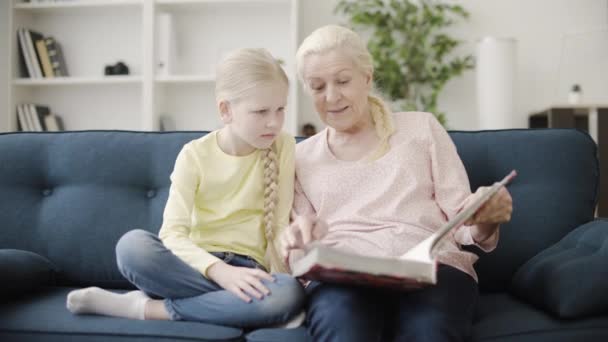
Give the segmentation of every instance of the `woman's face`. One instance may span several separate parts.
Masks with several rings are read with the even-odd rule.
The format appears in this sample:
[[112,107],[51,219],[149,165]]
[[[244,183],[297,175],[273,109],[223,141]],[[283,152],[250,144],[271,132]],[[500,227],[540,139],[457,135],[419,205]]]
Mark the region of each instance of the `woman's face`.
[[315,108],[323,122],[336,130],[348,132],[365,125],[371,120],[368,101],[368,96],[371,89],[372,79],[371,74],[365,73],[355,66],[351,58],[344,52],[337,50],[333,50],[322,54],[310,54],[303,59],[303,76],[305,84],[313,98]]

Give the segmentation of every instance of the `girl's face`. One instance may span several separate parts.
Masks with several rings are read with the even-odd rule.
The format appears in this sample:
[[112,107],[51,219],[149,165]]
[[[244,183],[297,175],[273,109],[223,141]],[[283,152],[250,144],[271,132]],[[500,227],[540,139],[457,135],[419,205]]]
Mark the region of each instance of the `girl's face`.
[[257,87],[247,96],[234,101],[224,101],[220,102],[220,111],[222,120],[226,125],[229,131],[235,146],[240,153],[246,153],[253,152],[254,149],[265,149],[270,147],[280,132],[283,126],[285,109],[287,102],[288,86],[282,82],[277,81]]
[[315,108],[323,122],[329,126],[339,131],[349,131],[367,123],[370,119],[368,96],[371,89],[372,81],[371,75],[361,71],[345,53],[338,50],[332,50],[326,53],[309,55],[304,58],[303,77],[306,85],[313,98]]

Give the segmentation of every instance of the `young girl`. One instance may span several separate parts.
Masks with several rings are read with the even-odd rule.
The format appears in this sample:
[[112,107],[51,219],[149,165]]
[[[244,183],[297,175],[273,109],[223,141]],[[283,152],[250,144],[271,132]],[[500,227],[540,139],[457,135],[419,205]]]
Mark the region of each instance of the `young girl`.
[[[216,100],[224,127],[186,144],[178,155],[171,178],[172,182],[158,238],[145,230],[134,230],[125,234],[117,243],[116,252],[119,271],[140,290],[119,294],[93,287],[72,291],[67,298],[67,309],[76,314],[96,314],[137,319],[182,320],[197,321],[245,328],[281,324],[299,313],[305,295],[298,281],[288,275],[275,246],[278,229],[287,226],[293,197],[295,139],[281,132],[288,89],[287,77],[278,62],[264,49],[241,49],[227,56],[218,67],[216,79]],[[280,273],[268,274],[267,270]]]

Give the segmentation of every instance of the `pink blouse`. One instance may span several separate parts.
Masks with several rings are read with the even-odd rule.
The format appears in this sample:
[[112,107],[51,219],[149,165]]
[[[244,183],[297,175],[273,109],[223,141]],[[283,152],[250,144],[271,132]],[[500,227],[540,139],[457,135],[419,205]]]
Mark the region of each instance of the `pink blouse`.
[[[320,243],[349,252],[380,257],[399,257],[434,232],[462,209],[462,204],[471,193],[467,174],[450,137],[432,114],[420,112],[407,112],[394,114],[396,131],[389,139],[390,150],[377,160],[344,161],[336,158],[328,148],[328,128],[296,145],[296,187],[293,210],[298,214],[315,214],[328,224],[329,231]],[[475,254],[461,250],[459,246],[476,244],[472,237],[470,226],[462,226],[445,239],[437,255],[438,261],[463,271],[478,280],[472,264],[478,259]],[[498,229],[492,237],[477,245],[488,253],[496,247],[499,233]]]

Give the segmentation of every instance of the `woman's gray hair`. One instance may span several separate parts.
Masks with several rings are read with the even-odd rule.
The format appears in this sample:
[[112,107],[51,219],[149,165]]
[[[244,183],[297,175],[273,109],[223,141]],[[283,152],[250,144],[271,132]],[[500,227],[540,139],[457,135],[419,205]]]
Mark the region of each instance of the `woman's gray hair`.
[[[313,54],[325,54],[331,51],[339,51],[343,53],[351,59],[355,67],[364,73],[373,76],[374,69],[372,57],[363,41],[357,33],[345,27],[336,25],[328,25],[317,29],[304,39],[296,54],[296,62],[298,77],[306,89],[309,89],[304,78],[304,66],[306,57]],[[371,159],[377,159],[386,153],[389,148],[388,140],[395,131],[392,112],[381,97],[371,93],[367,95],[372,118],[378,135],[381,140],[381,144],[378,150],[372,155]]]

